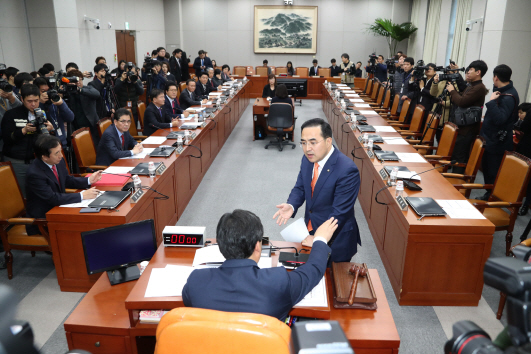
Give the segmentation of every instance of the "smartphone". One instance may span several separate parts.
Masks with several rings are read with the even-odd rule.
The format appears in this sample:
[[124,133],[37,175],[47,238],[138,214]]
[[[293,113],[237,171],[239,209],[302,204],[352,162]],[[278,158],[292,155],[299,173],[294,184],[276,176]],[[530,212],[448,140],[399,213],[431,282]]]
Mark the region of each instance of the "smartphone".
[[95,208],[85,207],[87,208],[82,208],[80,211],[80,213],[96,213],[100,212],[101,208]]

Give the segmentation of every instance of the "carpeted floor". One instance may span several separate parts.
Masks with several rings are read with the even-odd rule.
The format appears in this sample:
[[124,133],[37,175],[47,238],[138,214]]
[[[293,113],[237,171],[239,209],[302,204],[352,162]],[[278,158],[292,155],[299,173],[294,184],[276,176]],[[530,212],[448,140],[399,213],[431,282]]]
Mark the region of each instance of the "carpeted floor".
[[[237,209],[251,210],[261,218],[265,232],[273,241],[282,239],[279,233],[282,228],[273,221],[272,217],[276,210],[275,205],[285,202],[295,182],[303,153],[298,144],[295,149],[288,148],[281,152],[275,148],[263,149],[269,140],[251,141],[252,125],[252,105],[250,105],[207,173],[178,223],[182,225],[206,226],[207,237],[214,237],[217,223],[223,213]],[[495,318],[500,292],[485,285],[483,292],[483,298],[479,307],[402,307],[398,305],[361,208],[357,202],[355,211],[363,243],[353,261],[367,263],[370,267],[378,270],[401,340],[400,353],[441,353],[444,345],[450,335],[452,323],[462,319],[469,319],[486,329],[488,333],[495,336],[506,322],[504,317],[500,323]],[[19,318],[29,321],[36,335],[36,340],[43,353],[62,353],[68,351],[62,324],[74,307],[82,298],[82,293],[61,293],[58,288],[51,256],[39,253],[34,259],[26,252],[15,252],[14,279],[8,282],[5,270],[0,271],[0,283],[11,285],[25,305],[23,310],[19,309]],[[296,126],[295,143],[300,139],[300,126],[306,120],[317,117],[324,117],[319,100],[304,100],[302,106],[296,106],[297,121]],[[499,231],[494,237],[491,256],[504,257],[505,233]],[[529,215],[517,219],[513,244],[519,243],[519,237],[530,219]],[[476,191],[472,197],[481,196],[482,191]],[[480,174],[477,183],[483,182]]]

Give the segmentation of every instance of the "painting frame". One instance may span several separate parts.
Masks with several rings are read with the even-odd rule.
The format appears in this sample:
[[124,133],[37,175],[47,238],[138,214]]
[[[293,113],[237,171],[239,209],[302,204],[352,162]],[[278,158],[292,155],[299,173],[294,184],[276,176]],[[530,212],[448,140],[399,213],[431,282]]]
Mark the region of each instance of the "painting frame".
[[264,53],[279,54],[317,54],[317,36],[318,6],[298,6],[254,5],[254,39],[254,53],[260,54]]

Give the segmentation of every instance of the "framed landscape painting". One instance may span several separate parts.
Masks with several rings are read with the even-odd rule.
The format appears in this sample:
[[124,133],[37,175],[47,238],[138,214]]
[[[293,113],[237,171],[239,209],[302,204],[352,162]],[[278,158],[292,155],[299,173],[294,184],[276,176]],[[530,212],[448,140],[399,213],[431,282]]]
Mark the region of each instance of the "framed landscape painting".
[[262,6],[256,5],[254,17],[254,53],[284,53],[307,54],[315,54],[317,47],[317,6]]

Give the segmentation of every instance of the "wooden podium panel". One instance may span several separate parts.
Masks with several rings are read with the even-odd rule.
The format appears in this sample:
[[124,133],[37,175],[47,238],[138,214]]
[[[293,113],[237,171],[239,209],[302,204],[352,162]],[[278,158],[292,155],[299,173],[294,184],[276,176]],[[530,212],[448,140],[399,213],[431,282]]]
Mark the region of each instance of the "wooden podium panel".
[[[307,79],[307,97],[297,97],[297,99],[322,99],[322,90],[324,81],[339,83],[342,81],[339,77],[324,78],[318,77],[286,77],[277,75],[277,83],[281,85],[282,80],[297,79]],[[250,98],[261,98],[264,86],[268,83],[268,77],[262,77],[250,76],[249,79],[251,83],[250,89]]]

